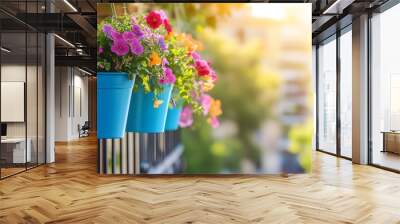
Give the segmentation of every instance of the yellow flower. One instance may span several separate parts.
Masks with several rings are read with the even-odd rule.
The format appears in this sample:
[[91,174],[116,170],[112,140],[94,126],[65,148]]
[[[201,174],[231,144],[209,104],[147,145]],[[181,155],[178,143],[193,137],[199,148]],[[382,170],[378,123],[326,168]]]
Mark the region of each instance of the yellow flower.
[[154,108],[158,108],[163,102],[162,100],[154,100],[153,105]]
[[203,83],[203,91],[207,92],[213,89],[214,88],[214,84],[211,80],[207,80],[207,81]]
[[150,56],[150,66],[156,65],[160,65],[161,63],[161,59],[159,55],[157,54],[158,53],[153,51]]
[[221,101],[219,100],[211,99],[211,105],[209,111],[210,116],[212,117],[216,117],[222,114],[221,103]]

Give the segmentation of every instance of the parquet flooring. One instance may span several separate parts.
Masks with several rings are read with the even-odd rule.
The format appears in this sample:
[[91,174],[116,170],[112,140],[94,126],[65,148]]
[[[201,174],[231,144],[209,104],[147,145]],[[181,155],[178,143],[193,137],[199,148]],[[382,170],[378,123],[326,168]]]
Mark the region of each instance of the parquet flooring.
[[7,179],[0,181],[0,223],[173,223],[308,223],[371,223],[375,224],[400,223],[400,175],[368,166],[352,165],[350,161],[319,153],[314,153],[314,169],[312,174],[281,176],[187,176],[183,177],[169,176],[146,177],[118,176],[97,176],[96,171],[96,138],[85,138],[84,140],[63,144],[57,144],[56,151],[57,163],[40,167]]

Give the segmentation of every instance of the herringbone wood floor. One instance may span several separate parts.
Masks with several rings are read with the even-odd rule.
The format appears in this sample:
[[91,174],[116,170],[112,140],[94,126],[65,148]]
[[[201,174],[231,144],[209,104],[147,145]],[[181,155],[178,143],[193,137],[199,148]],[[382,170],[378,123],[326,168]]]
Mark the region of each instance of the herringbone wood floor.
[[0,181],[0,223],[172,223],[328,223],[400,223],[400,175],[371,167],[354,165],[348,161],[320,153],[314,153],[314,170],[312,174],[281,176],[201,176],[179,177],[166,176],[150,177],[133,177],[129,176],[111,177],[101,177],[96,174],[96,138],[86,138],[86,139],[68,144],[58,144],[55,164],[40,167],[10,178]]

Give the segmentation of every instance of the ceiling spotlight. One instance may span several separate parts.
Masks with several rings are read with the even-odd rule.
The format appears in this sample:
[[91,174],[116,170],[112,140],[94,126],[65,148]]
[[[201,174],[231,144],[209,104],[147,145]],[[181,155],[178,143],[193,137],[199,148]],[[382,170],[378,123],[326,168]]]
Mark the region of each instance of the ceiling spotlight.
[[75,48],[75,45],[74,45],[70,42],[60,36],[56,34],[53,35],[58,38],[58,39],[62,41],[66,44],[73,48]]
[[7,53],[10,53],[12,51],[6,48],[2,47],[0,48],[2,52],[3,51]]
[[63,0],[65,4],[67,4],[74,12],[78,12],[78,10],[67,0]]

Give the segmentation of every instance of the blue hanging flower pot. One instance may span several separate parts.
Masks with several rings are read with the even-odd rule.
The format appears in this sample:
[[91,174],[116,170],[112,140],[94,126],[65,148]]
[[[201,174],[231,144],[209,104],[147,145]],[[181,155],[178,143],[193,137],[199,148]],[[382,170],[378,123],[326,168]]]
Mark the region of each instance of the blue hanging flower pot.
[[179,125],[180,113],[181,115],[182,107],[180,106],[175,106],[171,108],[168,108],[167,118],[165,127],[165,131],[174,131],[178,129]]
[[154,105],[154,101],[155,97],[153,92],[145,93],[143,86],[139,86],[138,90],[133,92],[132,95],[129,111],[128,120],[126,128],[126,132],[151,133],[157,133],[164,132],[167,115],[168,106],[172,91],[173,85],[164,85],[163,91],[157,95],[157,99],[162,103],[156,107]]
[[124,135],[128,115],[129,105],[131,100],[132,90],[134,84],[134,80],[128,80],[128,74],[123,72],[97,72],[97,129],[97,138],[122,138]]

